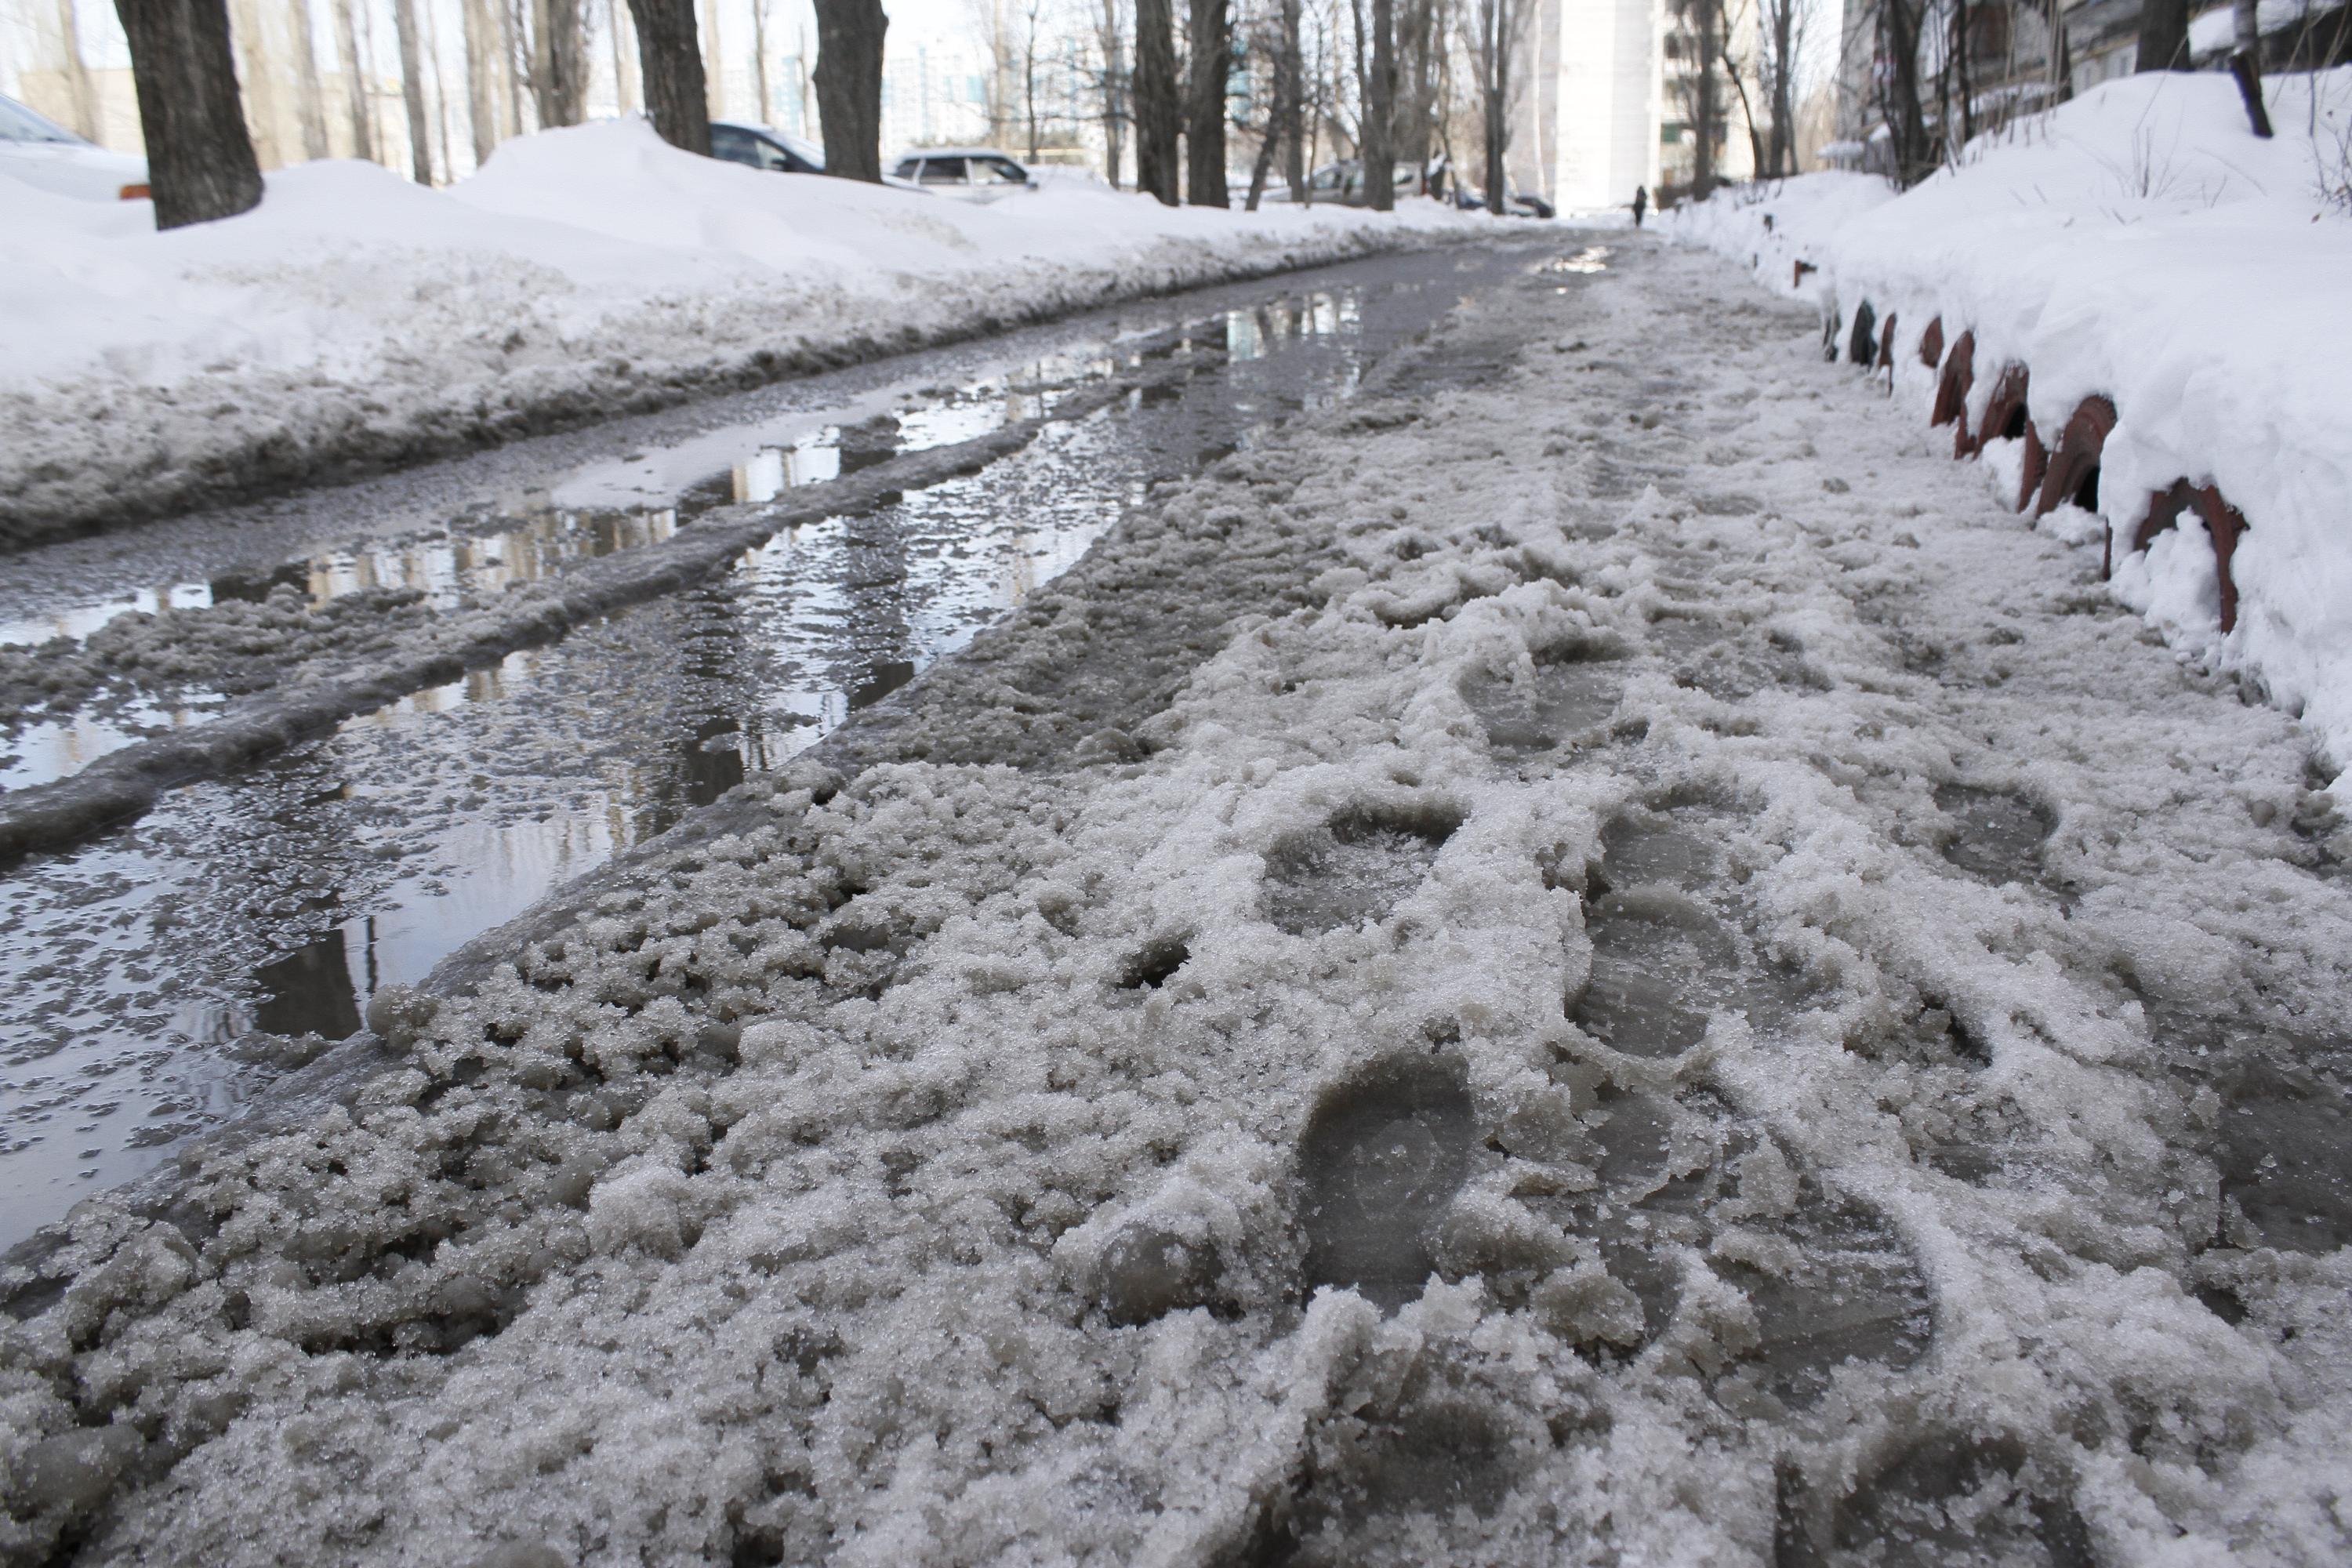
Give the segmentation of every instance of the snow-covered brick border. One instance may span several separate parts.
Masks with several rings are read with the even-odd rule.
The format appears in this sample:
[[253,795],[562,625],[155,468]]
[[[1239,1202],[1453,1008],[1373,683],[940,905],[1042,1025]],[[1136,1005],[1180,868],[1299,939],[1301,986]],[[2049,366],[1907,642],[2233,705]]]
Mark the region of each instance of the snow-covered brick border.
[[1669,233],[1742,261],[1780,291],[1811,295],[1822,306],[1828,351],[1886,374],[1892,387],[1956,430],[1955,455],[1979,456],[2008,500],[2055,532],[2105,550],[2114,593],[2191,658],[2242,674],[2308,722],[2335,769],[2352,758],[2352,371],[2343,346],[2352,341],[2352,218],[2335,198],[2352,109],[2352,68],[2265,80],[2275,139],[2255,140],[2228,78],[2157,73],[2118,80],[1972,145],[1962,162],[1900,196],[1865,175],[1820,174],[1735,193],[1668,217]]
[[1391,216],[1337,208],[1174,209],[1073,179],[987,206],[845,181],[783,176],[678,153],[635,118],[510,141],[473,177],[444,193],[423,189],[364,162],[312,163],[272,175],[262,206],[236,219],[153,234],[144,204],[78,203],[0,178],[0,548],[300,482],[372,471],[599,417],[1055,317],[1083,308],[1477,233],[1486,220],[1420,201]]

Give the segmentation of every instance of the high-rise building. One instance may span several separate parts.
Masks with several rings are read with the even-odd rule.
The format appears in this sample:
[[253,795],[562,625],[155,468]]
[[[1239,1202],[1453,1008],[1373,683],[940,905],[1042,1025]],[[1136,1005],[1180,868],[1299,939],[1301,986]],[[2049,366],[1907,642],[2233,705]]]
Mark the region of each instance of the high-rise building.
[[[1508,164],[1520,190],[1540,194],[1562,212],[1621,207],[1630,203],[1637,188],[1687,184],[1695,171],[1698,71],[1694,30],[1699,0],[1537,0],[1526,51],[1532,75],[1516,102]],[[1754,163],[1738,90],[1719,70],[1715,80],[1714,166],[1719,176],[1745,179]],[[1728,11],[1733,58],[1753,61],[1754,8],[1713,2],[1718,17]]]

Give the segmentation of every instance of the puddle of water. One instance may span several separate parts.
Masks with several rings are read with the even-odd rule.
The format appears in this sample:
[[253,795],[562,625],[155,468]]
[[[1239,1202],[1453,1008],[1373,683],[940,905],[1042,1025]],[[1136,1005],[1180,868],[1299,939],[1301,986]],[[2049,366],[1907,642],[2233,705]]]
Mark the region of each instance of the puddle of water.
[[1459,1066],[1426,1058],[1401,1058],[1378,1065],[1326,1096],[1310,1119],[1301,1142],[1302,1220],[1308,1244],[1305,1285],[1353,1288],[1387,1312],[1420,1297],[1434,1265],[1429,1232],[1469,1173],[1475,1134],[1472,1103]]
[[1943,847],[1946,859],[1959,868],[1995,883],[2030,881],[2040,874],[2042,847],[2056,825],[2047,807],[2023,795],[1987,787],[1954,784],[1938,786],[1935,793],[1936,805],[1952,819],[1953,832]]
[[103,717],[81,713],[64,719],[35,721],[0,740],[0,790],[18,789],[76,773],[100,758],[131,745],[156,731],[186,728],[212,717],[206,704],[219,700],[216,693],[195,691],[168,708],[136,700],[120,704]]
[[[1367,264],[1400,279],[1388,293],[1284,290],[1206,321],[1198,341],[1251,349],[1160,400],[1139,399],[1048,430],[1021,454],[857,519],[827,521],[781,533],[724,582],[641,606],[370,715],[247,774],[175,791],[136,825],[0,879],[0,1248],[61,1215],[78,1197],[137,1175],[257,1094],[308,1049],[285,1037],[343,1033],[382,984],[422,979],[448,952],[744,780],[781,764],[860,709],[888,699],[1066,568],[1156,480],[1192,472],[1202,449],[1247,447],[1272,419],[1345,395],[1371,355],[1423,329],[1464,286],[1447,258],[1448,288],[1421,291],[1430,258]],[[525,492],[526,515],[473,517],[463,531],[343,551],[332,575],[307,591],[396,584],[433,591],[639,544],[688,522],[698,500],[616,514],[538,504],[552,487]],[[935,421],[834,416],[789,437],[730,446],[698,495],[754,499],[880,444],[961,438],[959,419],[1018,417],[1113,357],[1091,352],[1063,361],[1032,359],[954,409],[947,388]]]
[[1570,256],[1558,258],[1544,265],[1546,271],[1559,274],[1589,276],[1605,271],[1612,252],[1609,247],[1598,245],[1586,247]]

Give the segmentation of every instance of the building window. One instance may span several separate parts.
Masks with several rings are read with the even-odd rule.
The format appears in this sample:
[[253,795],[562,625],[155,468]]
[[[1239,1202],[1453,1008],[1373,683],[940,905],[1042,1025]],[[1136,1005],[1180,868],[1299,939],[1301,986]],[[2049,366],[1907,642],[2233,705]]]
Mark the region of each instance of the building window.
[[1682,141],[1685,130],[1684,126],[1677,122],[1664,122],[1661,124],[1660,138],[1662,144],[1677,144]]

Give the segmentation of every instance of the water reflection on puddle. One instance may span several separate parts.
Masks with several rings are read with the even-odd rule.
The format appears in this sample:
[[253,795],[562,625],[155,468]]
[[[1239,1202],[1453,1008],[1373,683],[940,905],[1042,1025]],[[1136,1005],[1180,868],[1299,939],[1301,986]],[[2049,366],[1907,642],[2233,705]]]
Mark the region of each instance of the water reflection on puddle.
[[[453,949],[757,773],[777,767],[860,710],[887,700],[1069,566],[1155,480],[1193,472],[1205,457],[1247,445],[1268,422],[1347,395],[1374,354],[1427,327],[1465,286],[1450,258],[1398,260],[1381,289],[1283,291],[1151,342],[1041,358],[985,380],[800,418],[718,430],[662,452],[625,452],[430,534],[316,554],[269,575],[202,584],[207,596],[265,594],[282,581],[321,601],[368,587],[411,587],[449,601],[664,539],[712,505],[762,500],[898,452],[960,440],[1049,408],[1058,395],[1137,359],[1218,347],[1228,363],[1162,397],[1132,397],[1081,420],[1054,425],[1018,455],[860,516],[782,531],[723,581],[644,605],[359,719],[249,773],[176,790],[138,824],[0,879],[0,1247],[58,1217],[79,1196],[136,1175],[260,1092],[286,1068],[354,1028],[380,986],[421,979]],[[201,602],[187,585],[150,595],[144,604]]]

